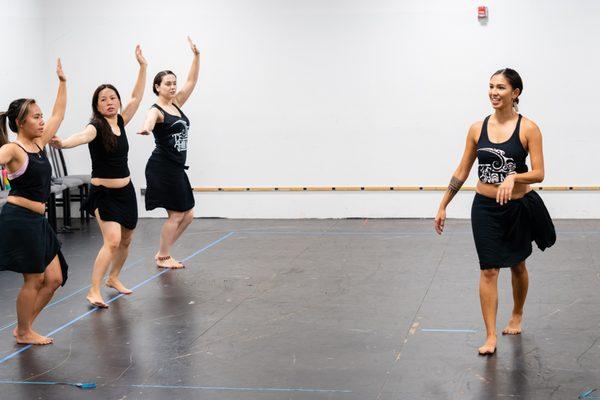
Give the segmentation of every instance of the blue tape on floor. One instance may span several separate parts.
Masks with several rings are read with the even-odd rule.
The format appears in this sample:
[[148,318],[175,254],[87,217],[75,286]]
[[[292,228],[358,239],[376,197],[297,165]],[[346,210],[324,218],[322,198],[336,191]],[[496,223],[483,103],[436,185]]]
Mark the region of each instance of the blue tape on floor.
[[[81,292],[89,288],[92,285],[87,285],[68,295],[55,301],[48,304],[44,309],[45,310],[68,299]],[[125,266],[122,271],[128,270],[126,269],[133,267],[137,265],[143,261],[143,257],[134,262]],[[0,328],[0,332],[11,327],[16,325],[18,321],[15,321],[10,324]]]
[[241,230],[237,232],[240,234],[253,234],[276,235],[293,235],[316,236],[388,236],[392,237],[405,236],[430,236],[434,235],[433,228],[431,232],[392,232],[394,231],[386,232],[357,232],[337,231],[339,232],[331,231],[285,231],[269,230],[271,231],[263,230],[252,230]]
[[0,384],[4,384],[27,385],[63,385],[77,387],[85,390],[90,389],[96,389],[96,383],[75,383],[61,382],[39,381],[0,381]]
[[600,396],[590,396],[590,395],[600,389],[596,388],[593,388],[595,389],[588,390],[587,392],[581,393],[578,397],[578,399],[600,399]]
[[[58,328],[46,334],[45,336],[50,336],[70,326],[89,315],[100,309],[97,306],[92,309]],[[181,261],[186,261],[223,241],[233,235],[236,232],[229,232],[229,233],[200,249]],[[30,349],[34,345],[26,345],[21,349],[6,356],[0,360],[0,364],[5,362]],[[161,272],[154,275],[130,289],[134,290],[144,285],[162,275],[172,270],[170,269],[166,269]],[[106,302],[108,304],[123,296],[123,294],[120,294]]]
[[127,387],[164,389],[191,389],[213,391],[226,391],[249,392],[298,392],[321,393],[351,393],[351,390],[327,389],[295,388],[257,388],[235,387],[212,387],[208,386],[166,385],[149,385],[146,384],[142,385],[127,385]]

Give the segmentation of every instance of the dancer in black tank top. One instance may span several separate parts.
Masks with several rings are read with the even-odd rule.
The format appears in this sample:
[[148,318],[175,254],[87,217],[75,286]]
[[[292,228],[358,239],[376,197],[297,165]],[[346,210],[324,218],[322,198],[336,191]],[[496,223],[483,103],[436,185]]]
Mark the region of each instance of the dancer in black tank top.
[[158,97],[157,103],[150,108],[143,129],[138,133],[144,135],[154,134],[156,147],[149,159],[145,171],[147,184],[145,198],[146,209],[164,208],[168,214],[168,219],[162,227],[159,250],[155,256],[158,268],[183,268],[182,264],[171,257],[170,250],[177,239],[193,220],[193,212],[194,202],[193,191],[186,173],[186,162],[190,121],[181,109],[191,94],[197,82],[199,73],[199,51],[188,36],[189,43],[194,57],[187,81],[178,93],[175,73],[167,70],[159,72],[154,79],[153,90]]
[[91,286],[86,298],[91,305],[102,308],[109,307],[103,300],[100,288],[106,272],[110,266],[109,276],[105,284],[123,294],[133,293],[119,280],[120,272],[127,258],[132,237],[138,218],[137,201],[128,166],[128,155],[129,147],[125,127],[135,114],[143,96],[146,78],[147,63],[138,44],[135,52],[139,67],[136,83],[132,93],[131,99],[119,114],[122,105],[120,96],[116,88],[109,84],[102,84],[95,90],[92,101],[93,116],[89,124],[83,131],[63,140],[55,138],[51,144],[58,148],[71,148],[88,143],[92,164],[92,185],[87,207],[95,216],[100,226],[103,237],[103,246],[100,250],[94,264]]
[[[60,249],[60,244],[54,232],[45,217],[45,205],[50,195],[50,190],[52,169],[43,149],[58,129],[63,119],[66,107],[66,79],[59,60],[57,64],[57,74],[60,81],[58,92],[51,117],[45,123],[39,107],[33,99],[21,99],[13,101],[6,112],[0,113],[0,163],[8,168],[11,189],[6,203],[0,212],[0,270],[9,270],[23,274],[24,283],[17,297],[17,326],[13,332],[18,344],[44,345],[52,343],[53,339],[40,335],[32,329],[32,324],[38,315],[51,299],[59,286],[64,285],[67,279],[68,267]],[[7,120],[11,130],[17,134],[17,141],[10,143],[8,139],[6,124]]]
[[[514,304],[511,318],[502,334],[520,334],[524,305],[528,288],[528,274],[524,260],[532,253],[532,240],[542,250],[553,245],[556,239],[553,223],[541,198],[531,189],[530,184],[544,181],[544,167],[541,132],[535,123],[517,113],[517,107],[523,88],[521,77],[513,69],[502,69],[492,75],[489,86],[489,97],[495,113],[472,125],[468,133],[466,147],[461,161],[440,204],[435,220],[435,229],[439,235],[443,232],[447,206],[468,177],[474,161],[478,159],[478,175],[477,192],[473,201],[471,219],[473,233],[480,265],[480,301],[487,334],[485,344],[478,349],[480,355],[490,355],[495,353],[497,344],[496,319],[498,299],[497,282],[500,268],[511,268]],[[526,159],[529,153],[532,169],[527,168]]]

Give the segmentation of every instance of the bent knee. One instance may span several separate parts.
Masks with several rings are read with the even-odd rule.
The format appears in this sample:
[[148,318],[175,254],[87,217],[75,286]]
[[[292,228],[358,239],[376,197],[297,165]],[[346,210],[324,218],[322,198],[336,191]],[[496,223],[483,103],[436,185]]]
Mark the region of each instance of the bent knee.
[[182,212],[174,212],[170,214],[169,219],[172,222],[177,224],[181,224],[185,219],[186,217],[186,213]]
[[519,275],[523,274],[527,272],[526,266],[524,262],[522,262],[511,268],[511,272],[514,274]]
[[481,270],[481,277],[487,280],[496,280],[499,274],[499,269],[495,268],[490,268],[492,269],[487,269]]
[[51,277],[46,279],[45,284],[45,285],[53,291],[58,289],[62,284],[63,283],[62,276],[53,276]]
[[24,284],[24,286],[37,290],[41,289],[44,285],[45,281],[45,277],[43,273],[38,273],[40,274],[28,274]]
[[114,251],[118,250],[119,246],[120,246],[121,240],[119,237],[112,237],[108,238],[105,238],[104,242],[104,246],[110,250],[110,251]]
[[123,248],[129,248],[132,242],[132,238],[130,237],[128,238],[122,238],[119,244],[120,247]]

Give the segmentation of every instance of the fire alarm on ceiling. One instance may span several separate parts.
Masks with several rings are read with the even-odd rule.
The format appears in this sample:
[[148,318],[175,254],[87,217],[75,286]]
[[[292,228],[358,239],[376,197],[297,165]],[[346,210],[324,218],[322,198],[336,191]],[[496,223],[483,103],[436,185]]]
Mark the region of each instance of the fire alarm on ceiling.
[[478,9],[478,19],[484,19],[488,18],[488,8],[485,6],[479,6]]

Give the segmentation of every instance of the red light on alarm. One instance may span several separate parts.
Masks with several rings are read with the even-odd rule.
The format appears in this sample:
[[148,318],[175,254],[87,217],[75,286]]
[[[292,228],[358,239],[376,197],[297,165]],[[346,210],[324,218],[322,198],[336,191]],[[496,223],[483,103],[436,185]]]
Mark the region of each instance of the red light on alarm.
[[480,19],[484,19],[488,17],[488,8],[485,6],[479,6],[478,9],[478,18]]

